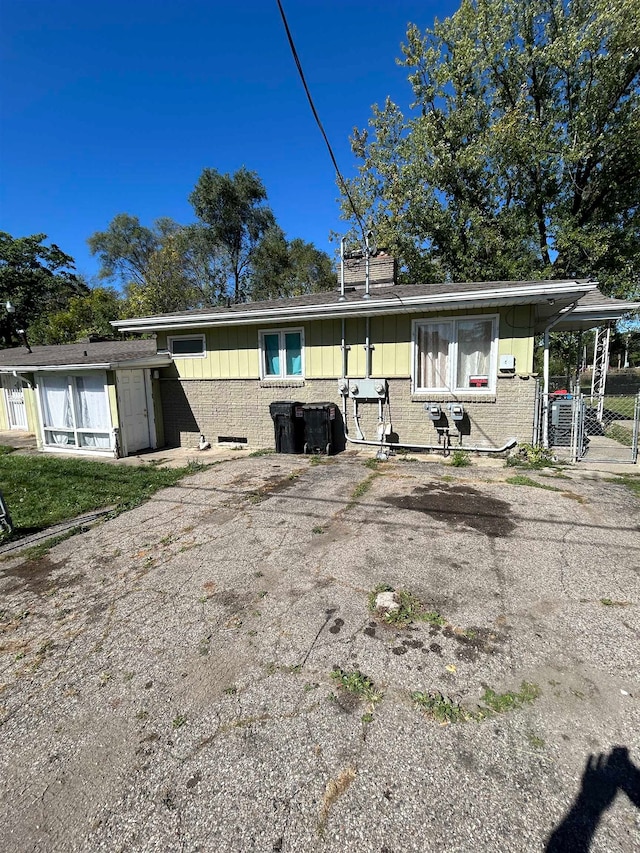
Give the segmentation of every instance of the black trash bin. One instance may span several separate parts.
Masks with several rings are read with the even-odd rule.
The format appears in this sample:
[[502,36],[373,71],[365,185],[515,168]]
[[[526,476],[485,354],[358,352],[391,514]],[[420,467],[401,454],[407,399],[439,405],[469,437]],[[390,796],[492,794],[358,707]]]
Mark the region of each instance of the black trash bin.
[[297,454],[302,453],[304,440],[304,424],[301,404],[293,401],[275,401],[270,404],[270,413],[274,423],[275,443],[276,453]]
[[304,439],[303,450],[305,454],[312,454],[317,453],[330,455],[337,450],[337,432],[339,424],[337,406],[332,403],[316,403],[314,404],[304,404],[302,408],[304,416]]

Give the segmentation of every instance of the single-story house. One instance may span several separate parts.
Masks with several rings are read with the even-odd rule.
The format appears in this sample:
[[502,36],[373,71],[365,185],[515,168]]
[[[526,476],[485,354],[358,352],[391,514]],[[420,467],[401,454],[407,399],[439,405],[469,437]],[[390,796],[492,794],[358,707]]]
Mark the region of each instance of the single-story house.
[[35,434],[39,448],[47,451],[110,455],[126,455],[140,450],[165,445],[159,389],[159,371],[172,363],[168,354],[158,354],[155,340],[87,342],[69,345],[20,347],[0,351],[0,377],[2,384],[0,399],[0,429],[26,430]]
[[[591,280],[450,283],[421,285],[396,285],[393,260],[384,255],[370,259],[369,279],[365,282],[362,260],[350,266],[338,291],[114,321],[113,325],[123,333],[155,333],[158,352],[171,361],[157,370],[166,443],[195,446],[202,433],[211,442],[234,441],[270,447],[275,439],[269,405],[276,400],[336,403],[350,441],[429,447],[441,447],[443,442],[496,452],[516,442],[531,442],[541,393],[548,391],[548,347],[550,329],[589,328],[639,309],[639,304],[605,297]],[[545,342],[545,370],[541,379],[534,371],[534,340],[542,332]]]
[[[43,450],[120,456],[165,445],[195,447],[203,434],[211,443],[228,441],[273,447],[274,429],[269,405],[277,401],[335,404],[334,412],[349,442],[432,448],[450,445],[495,452],[532,439],[548,387],[549,331],[591,328],[639,308],[640,304],[604,297],[593,281],[583,280],[396,285],[394,260],[383,255],[371,259],[367,284],[361,260],[347,266],[338,291],[115,321],[111,324],[122,333],[156,336],[146,340],[96,342],[0,351],[0,429],[29,429]],[[546,354],[542,378],[534,370],[534,341],[542,333]]]

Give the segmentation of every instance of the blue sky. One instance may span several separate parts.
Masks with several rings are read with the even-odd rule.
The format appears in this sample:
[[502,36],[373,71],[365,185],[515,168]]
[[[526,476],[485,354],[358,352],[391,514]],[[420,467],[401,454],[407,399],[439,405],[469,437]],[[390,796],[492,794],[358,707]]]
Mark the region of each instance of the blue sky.
[[[333,254],[328,234],[341,228],[333,168],[310,111],[291,56],[275,0],[249,0],[243,3],[194,0],[138,0],[102,2],[95,0],[2,0],[0,15],[0,228],[16,236],[42,232],[76,259],[78,271],[90,277],[98,269],[86,246],[86,238],[122,211],[138,216],[145,225],[164,215],[186,223],[194,218],[187,199],[203,167],[231,173],[243,165],[261,175],[277,220],[290,238],[301,236]],[[356,171],[348,140],[354,126],[365,127],[374,102],[382,103],[388,94],[405,108],[412,99],[406,71],[395,64],[408,21],[424,28],[454,12],[458,3],[404,0],[282,0],[311,91],[344,175]]]

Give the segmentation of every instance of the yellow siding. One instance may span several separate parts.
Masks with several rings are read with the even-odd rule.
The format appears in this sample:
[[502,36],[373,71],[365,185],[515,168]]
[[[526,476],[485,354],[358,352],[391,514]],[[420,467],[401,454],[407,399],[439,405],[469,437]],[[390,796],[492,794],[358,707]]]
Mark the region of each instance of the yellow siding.
[[9,430],[8,421],[6,407],[6,402],[4,390],[0,385],[0,430]]
[[[341,334],[341,320],[318,320],[300,323],[225,326],[209,329],[192,330],[190,334],[205,333],[207,353],[204,358],[175,358],[174,363],[179,376],[186,379],[256,379],[259,375],[259,332],[268,328],[281,329],[303,328],[305,341],[305,375],[309,378],[336,378],[342,375]],[[374,347],[372,354],[372,375],[391,378],[409,376],[411,372],[411,358],[412,324],[414,320],[444,316],[444,311],[437,314],[401,314],[370,318],[370,340]],[[516,371],[522,373],[531,371],[533,366],[533,315],[531,306],[517,306],[500,309],[499,354],[513,354],[516,358]],[[366,354],[364,348],[366,336],[366,322],[364,318],[351,318],[346,321],[346,342],[350,349],[348,353],[348,376],[364,376],[366,369]],[[462,316],[497,313],[490,309],[446,312],[446,316]],[[158,348],[166,348],[166,334],[158,334]]]
[[310,378],[328,378],[341,376],[341,320],[319,320],[314,322],[303,323],[305,342],[305,375]]

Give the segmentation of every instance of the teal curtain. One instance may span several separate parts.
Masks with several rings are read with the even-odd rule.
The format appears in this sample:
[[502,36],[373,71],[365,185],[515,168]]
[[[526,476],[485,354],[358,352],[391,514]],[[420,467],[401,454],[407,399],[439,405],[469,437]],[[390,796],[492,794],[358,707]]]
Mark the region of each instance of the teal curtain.
[[264,334],[265,367],[266,375],[271,376],[280,376],[280,370],[279,334]]
[[286,361],[286,375],[291,376],[297,376],[302,375],[302,364],[301,337],[300,333],[285,333],[285,339]]

